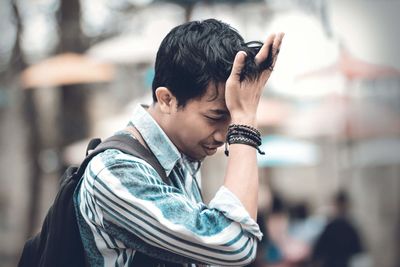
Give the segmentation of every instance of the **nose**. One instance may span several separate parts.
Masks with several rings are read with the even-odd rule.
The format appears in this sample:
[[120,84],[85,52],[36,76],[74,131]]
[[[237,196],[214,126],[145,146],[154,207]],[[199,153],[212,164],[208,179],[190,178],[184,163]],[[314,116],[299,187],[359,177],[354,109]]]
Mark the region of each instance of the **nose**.
[[222,144],[223,143],[225,142],[225,135],[220,131],[216,131],[214,134],[214,141]]
[[227,132],[230,122],[228,121],[225,123],[221,124],[219,128],[214,132],[214,136],[213,136],[215,141],[220,143],[224,143],[226,139],[226,136]]

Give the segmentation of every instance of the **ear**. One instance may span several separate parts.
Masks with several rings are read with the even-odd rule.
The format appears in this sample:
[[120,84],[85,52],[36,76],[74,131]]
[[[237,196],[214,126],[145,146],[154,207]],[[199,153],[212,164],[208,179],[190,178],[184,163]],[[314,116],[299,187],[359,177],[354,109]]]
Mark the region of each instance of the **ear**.
[[177,106],[177,100],[176,98],[168,88],[164,87],[158,87],[155,92],[156,97],[161,111],[166,114],[171,114],[173,110],[175,110]]

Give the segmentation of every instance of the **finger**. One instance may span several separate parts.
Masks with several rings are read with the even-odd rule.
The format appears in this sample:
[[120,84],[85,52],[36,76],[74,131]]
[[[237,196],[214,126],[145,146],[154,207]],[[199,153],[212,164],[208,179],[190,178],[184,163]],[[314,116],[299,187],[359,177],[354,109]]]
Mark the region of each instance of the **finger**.
[[271,66],[266,70],[268,71],[264,71],[261,75],[262,80],[268,80],[268,79],[272,72],[274,68],[278,57],[280,52],[280,49],[284,35],[286,35],[282,32],[275,36],[273,43],[271,46],[272,52],[271,50],[272,60]]
[[258,66],[260,64],[267,59],[270,49],[271,45],[272,45],[275,38],[275,34],[271,34],[264,43],[263,45],[257,54],[255,58],[255,61]]
[[231,77],[235,80],[240,81],[240,78],[241,72],[245,64],[245,59],[247,55],[244,51],[239,51],[236,55],[234,60],[230,76]]
[[272,47],[272,53],[273,61],[271,67],[271,71],[274,67],[279,54],[281,45],[282,44],[282,40],[285,34],[282,32],[275,37]]

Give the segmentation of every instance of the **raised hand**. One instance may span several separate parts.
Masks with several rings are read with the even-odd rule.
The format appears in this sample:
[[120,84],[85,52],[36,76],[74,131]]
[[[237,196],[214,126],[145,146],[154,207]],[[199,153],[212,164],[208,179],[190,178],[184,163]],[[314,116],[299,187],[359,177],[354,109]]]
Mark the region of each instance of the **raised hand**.
[[[231,115],[232,123],[252,125],[252,126],[256,126],[256,113],[262,91],[266,84],[274,68],[280,49],[284,33],[280,33],[278,34],[271,34],[267,39],[257,54],[254,59],[256,64],[262,69],[264,69],[259,75],[257,79],[253,80],[246,79],[241,81],[241,73],[244,66],[245,65],[246,53],[242,51],[238,52],[235,57],[231,73],[226,83],[225,94],[226,105]],[[268,55],[272,56],[272,65],[268,68],[264,68],[263,63],[268,61]]]

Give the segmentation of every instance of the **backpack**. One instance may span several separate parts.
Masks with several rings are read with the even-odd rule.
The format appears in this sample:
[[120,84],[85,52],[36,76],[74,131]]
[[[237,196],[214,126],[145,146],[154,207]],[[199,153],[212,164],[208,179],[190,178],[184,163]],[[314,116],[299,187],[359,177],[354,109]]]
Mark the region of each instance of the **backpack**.
[[[102,152],[108,149],[117,149],[125,153],[141,158],[150,164],[157,172],[167,184],[170,184],[164,170],[154,155],[148,150],[137,140],[127,135],[116,135],[107,139],[103,142],[99,139],[92,139],[89,143],[86,152],[86,157],[79,167],[75,166],[71,166],[66,170],[61,179],[61,185],[54,201],[45,218],[40,232],[25,243],[19,263],[17,267],[72,267],[83,267],[89,265],[85,260],[85,254],[79,231],[73,198],[74,192],[80,181],[88,164],[93,157]],[[172,263],[168,263],[148,256],[137,250],[134,259],[133,266],[156,266],[160,265],[169,266],[183,266]]]

